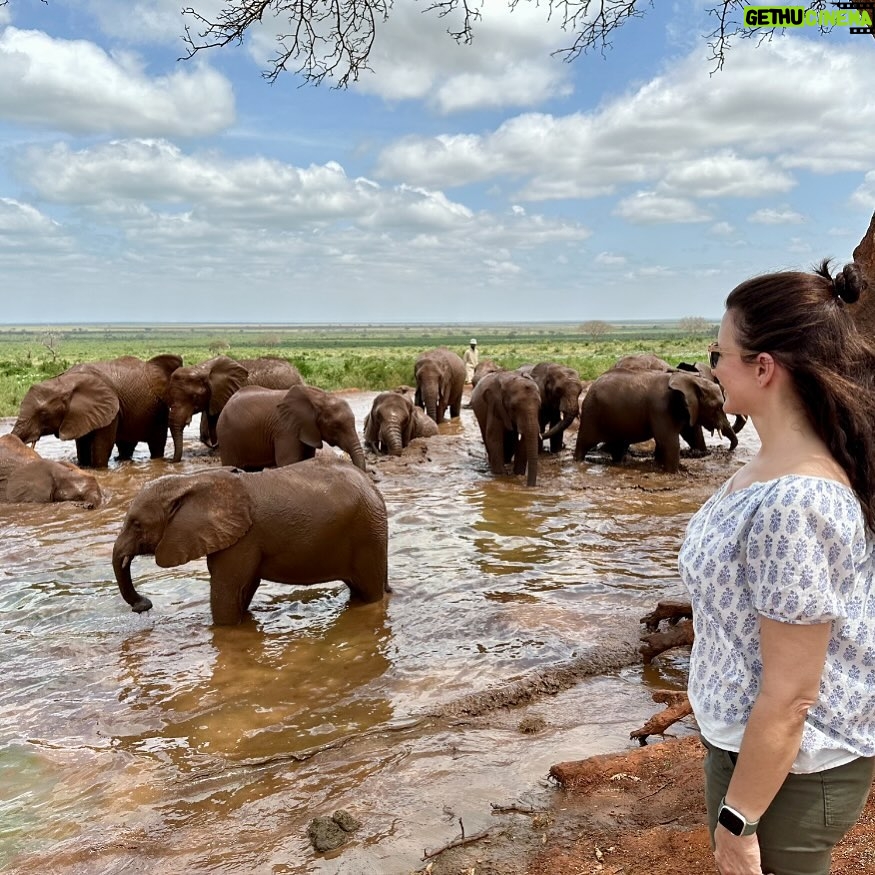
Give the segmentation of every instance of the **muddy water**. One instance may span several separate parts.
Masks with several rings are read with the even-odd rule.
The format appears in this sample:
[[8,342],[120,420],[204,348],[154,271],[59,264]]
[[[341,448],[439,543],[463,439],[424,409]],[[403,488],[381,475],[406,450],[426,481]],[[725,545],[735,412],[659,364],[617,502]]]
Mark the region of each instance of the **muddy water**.
[[[755,451],[757,436],[749,425],[735,454],[714,438],[708,459],[684,458],[682,472],[667,476],[641,456],[619,467],[572,461],[569,451],[542,460],[538,487],[526,489],[521,478],[491,476],[472,412],[463,408],[461,420],[445,423],[435,439],[414,442],[401,459],[370,459],[390,513],[390,576],[394,591],[386,605],[350,609],[341,584],[298,589],[263,582],[254,600],[251,621],[233,629],[210,626],[206,562],[160,570],[148,556],[133,561],[134,582],[155,604],[148,614],[134,615],[118,594],[111,570],[111,547],[131,497],[148,479],[218,464],[198,443],[190,425],[182,465],[150,461],[142,446],[132,461],[96,474],[108,497],[103,507],[0,505],[0,641],[3,671],[0,693],[0,869],[7,872],[104,873],[410,873],[422,866],[423,849],[440,847],[459,835],[459,818],[468,834],[489,824],[490,804],[541,792],[551,763],[626,747],[629,733],[654,712],[653,688],[683,684],[683,664],[616,667],[570,685],[551,685],[550,672],[584,657],[623,654],[634,644],[638,618],[661,597],[681,594],[675,558],[687,519],[714,487]],[[311,818],[345,808],[363,823],[347,847],[324,857],[313,853],[305,833]],[[495,693],[538,677],[523,706],[511,708]],[[37,448],[45,457],[74,459],[74,445],[43,438]],[[348,394],[360,427],[375,392]],[[543,729],[534,735],[519,731],[522,718],[537,718]]]

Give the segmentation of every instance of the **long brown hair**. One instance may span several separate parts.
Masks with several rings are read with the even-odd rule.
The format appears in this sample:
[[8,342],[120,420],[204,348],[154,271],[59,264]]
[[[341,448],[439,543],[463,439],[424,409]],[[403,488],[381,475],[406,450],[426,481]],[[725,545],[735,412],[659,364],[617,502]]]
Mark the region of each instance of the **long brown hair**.
[[851,311],[862,295],[865,305],[875,306],[863,272],[855,262],[847,265],[833,277],[828,258],[810,272],[783,271],[755,277],[740,284],[727,296],[726,307],[732,311],[739,345],[748,350],[770,353],[789,372],[811,424],[849,478],[852,488],[860,501],[869,528],[875,532],[875,342],[858,331]]

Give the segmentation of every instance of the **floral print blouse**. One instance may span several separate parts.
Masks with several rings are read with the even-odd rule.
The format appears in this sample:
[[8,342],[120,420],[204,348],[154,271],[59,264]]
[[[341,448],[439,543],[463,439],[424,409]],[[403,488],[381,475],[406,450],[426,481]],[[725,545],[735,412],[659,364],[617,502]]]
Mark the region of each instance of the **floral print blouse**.
[[695,639],[690,661],[689,697],[702,733],[710,743],[728,750],[739,751],[744,729],[758,691],[761,674],[758,615],[790,624],[833,623],[818,699],[807,715],[800,751],[791,772],[812,772],[836,766],[859,756],[875,756],[875,561],[872,534],[868,532],[858,499],[850,488],[833,480],[795,474],[753,484],[730,493],[726,484],[691,518],[679,556],[680,574],[692,597]]

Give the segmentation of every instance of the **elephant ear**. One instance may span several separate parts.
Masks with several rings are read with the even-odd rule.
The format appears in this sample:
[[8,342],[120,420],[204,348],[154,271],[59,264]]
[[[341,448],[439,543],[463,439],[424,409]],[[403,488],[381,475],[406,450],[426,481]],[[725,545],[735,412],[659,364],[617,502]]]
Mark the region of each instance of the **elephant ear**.
[[671,390],[683,397],[683,406],[689,418],[689,424],[693,425],[697,423],[699,414],[699,398],[697,386],[697,378],[688,373],[676,372],[669,375],[668,385]]
[[[488,385],[484,387],[483,393],[487,403],[487,409],[499,416],[506,431],[515,431],[515,426],[512,418],[504,403],[504,381],[497,376],[493,379],[489,380]],[[521,379],[530,379],[527,377],[521,377]]]
[[161,539],[155,548],[155,561],[161,567],[173,567],[224,549],[237,542],[252,526],[252,501],[238,473],[226,470],[192,475],[170,475],[167,479],[173,481],[167,489],[159,492],[166,504],[167,521]]
[[369,412],[364,419],[363,428],[363,434],[366,445],[375,446],[379,439],[378,429],[376,426],[375,418]]
[[88,433],[107,426],[115,419],[119,412],[119,401],[117,393],[106,382],[96,375],[85,370],[68,372],[59,377],[69,395],[69,403],[58,430],[58,435],[61,440],[77,439]]
[[438,434],[439,430],[437,425],[424,411],[419,408],[414,408],[411,420],[413,428],[413,437],[430,437]]
[[169,379],[170,375],[177,369],[183,365],[183,360],[181,356],[170,354],[162,354],[153,357],[148,360],[147,364],[160,370],[163,374],[165,379]]
[[237,362],[226,356],[218,356],[213,362],[209,372],[210,400],[209,413],[215,417],[221,412],[227,402],[234,393],[247,384],[249,373],[247,369]]
[[306,445],[318,450],[323,447],[322,435],[317,422],[318,409],[312,391],[312,387],[294,386],[287,393],[276,409],[283,421],[288,423],[292,435]]

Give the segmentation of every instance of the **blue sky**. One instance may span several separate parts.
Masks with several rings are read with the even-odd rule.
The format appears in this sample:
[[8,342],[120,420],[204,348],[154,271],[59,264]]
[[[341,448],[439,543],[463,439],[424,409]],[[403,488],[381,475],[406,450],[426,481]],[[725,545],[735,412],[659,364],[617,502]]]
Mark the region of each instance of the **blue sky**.
[[[49,0],[49,4],[14,0],[0,10],[0,322],[463,322],[719,317],[727,292],[741,280],[765,270],[805,267],[827,255],[846,262],[875,210],[875,39],[801,28],[757,46],[753,40],[735,41],[723,70],[713,74],[705,39],[708,2],[660,3],[616,33],[613,50],[564,62],[550,54],[570,39],[535,3],[486,3],[472,46],[458,46],[445,34],[447,22],[423,12],[425,2],[396,0],[388,23],[379,28],[369,71],[347,91],[305,85],[291,73],[269,85],[262,77],[277,29],[269,19],[243,43],[183,61],[179,0]],[[220,3],[194,1],[207,14]]]

